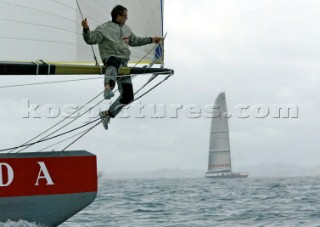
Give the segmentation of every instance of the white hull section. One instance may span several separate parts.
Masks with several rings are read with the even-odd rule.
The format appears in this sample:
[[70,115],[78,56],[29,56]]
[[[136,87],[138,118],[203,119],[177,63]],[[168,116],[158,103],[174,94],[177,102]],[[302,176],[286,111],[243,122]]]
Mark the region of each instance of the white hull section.
[[239,173],[235,172],[233,173],[206,173],[206,178],[246,178],[248,177],[248,173]]

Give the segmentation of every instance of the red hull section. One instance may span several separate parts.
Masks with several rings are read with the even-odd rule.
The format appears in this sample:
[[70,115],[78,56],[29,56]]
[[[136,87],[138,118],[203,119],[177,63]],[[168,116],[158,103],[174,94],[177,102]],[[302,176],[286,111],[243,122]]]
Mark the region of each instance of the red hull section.
[[15,154],[6,154],[0,155],[0,197],[32,196],[65,194],[91,192],[97,192],[97,177],[96,156],[84,151],[76,151],[74,152],[53,152],[37,153]]

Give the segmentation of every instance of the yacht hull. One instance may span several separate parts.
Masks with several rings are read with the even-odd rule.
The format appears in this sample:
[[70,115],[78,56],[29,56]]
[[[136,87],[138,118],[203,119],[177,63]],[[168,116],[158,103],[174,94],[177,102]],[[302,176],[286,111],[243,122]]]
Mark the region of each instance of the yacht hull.
[[208,178],[221,178],[225,179],[236,178],[247,178],[248,176],[248,174],[246,173],[218,173],[220,174],[212,173],[214,174],[210,173],[207,173],[205,177]]
[[67,152],[38,152],[30,153],[0,154],[0,222],[15,221],[24,220],[47,226],[57,226],[77,213],[93,202],[97,194],[97,179],[96,156],[86,151],[69,151]]

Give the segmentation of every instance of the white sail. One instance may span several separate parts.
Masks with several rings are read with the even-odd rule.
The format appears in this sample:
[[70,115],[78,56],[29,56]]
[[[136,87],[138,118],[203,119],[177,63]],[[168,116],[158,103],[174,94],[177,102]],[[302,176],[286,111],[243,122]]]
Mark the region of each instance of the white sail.
[[213,119],[212,117],[210,136],[209,153],[208,170],[206,174],[206,178],[244,178],[248,177],[248,173],[240,173],[232,172],[231,157],[230,147],[229,132],[229,124],[228,126],[229,117],[227,111],[226,97],[224,91],[218,95],[215,101],[214,105],[215,113]]
[[[0,34],[0,61],[35,61],[40,59],[46,62],[94,62],[93,54],[90,47],[84,42],[82,37],[81,16],[75,0],[0,0],[0,24],[2,32]],[[99,25],[107,21],[111,20],[111,11],[114,6],[121,4],[128,9],[128,19],[127,23],[137,36],[163,36],[163,0],[121,0],[115,1],[107,0],[78,0],[83,16],[87,18],[91,29],[93,30]],[[143,47],[137,47],[131,48],[132,53],[131,58],[131,62],[138,62],[143,58],[143,63],[149,63],[153,61],[155,54],[155,49],[148,53],[155,45],[148,45]],[[98,60],[100,61],[98,49],[94,47]]]
[[210,137],[209,156],[208,172],[231,172],[231,162],[230,151],[229,132],[228,121],[227,108],[225,94],[224,92],[219,94],[214,103],[214,107],[218,112],[217,117],[212,118]]

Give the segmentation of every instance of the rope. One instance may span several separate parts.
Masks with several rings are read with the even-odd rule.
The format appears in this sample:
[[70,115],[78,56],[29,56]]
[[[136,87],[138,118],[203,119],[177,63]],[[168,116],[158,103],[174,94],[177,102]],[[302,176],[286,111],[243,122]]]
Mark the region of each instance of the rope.
[[102,77],[99,77],[95,78],[87,78],[71,80],[56,81],[50,82],[31,83],[24,84],[20,84],[4,86],[0,86],[0,89],[11,88],[17,87],[30,86],[37,85],[54,84],[61,83],[74,82],[90,80],[99,79],[104,78]]
[[74,143],[80,139],[90,131],[102,122],[101,119],[99,122],[87,130],[81,135],[71,143],[63,149],[61,150],[64,151],[69,147],[74,144]]
[[42,152],[48,149],[49,148],[64,142],[69,140],[83,133],[89,129],[86,129],[78,133],[63,140],[56,143],[50,145],[37,151],[38,152]]
[[96,120],[89,122],[83,125],[72,129],[68,131],[62,133],[55,136],[54,136],[47,138],[39,140],[35,142],[29,144],[25,144],[18,146],[10,148],[2,149],[1,148],[0,152],[4,152],[13,150],[23,147],[34,145],[39,143],[42,142],[54,139],[56,138],[67,134],[80,129],[97,121],[101,119],[96,119]]
[[[165,81],[172,75],[170,74],[161,81],[144,93],[130,102],[129,104],[125,105],[125,106],[129,105],[133,102],[138,100],[153,90]],[[90,128],[86,131],[80,136],[63,149],[62,151],[64,151],[69,147],[72,145],[86,134],[102,122],[102,120],[95,125]],[[135,94],[136,94],[140,91],[155,78],[156,78],[157,75],[155,75],[147,81]]]
[[[96,64],[96,66],[100,66],[99,65],[95,52],[93,48],[93,45],[89,45],[91,46],[91,49],[93,54],[94,60]],[[79,10],[82,20],[84,20],[84,17],[82,13],[81,8],[78,2],[78,0],[76,0],[77,6]]]
[[[74,114],[78,112],[102,94],[104,92],[101,92],[96,96],[81,107],[80,108],[76,110],[67,117],[66,117],[57,123],[52,126],[48,129],[34,137],[27,141],[25,144],[27,144],[33,140],[41,136],[49,131],[60,124],[61,123],[65,121],[69,117],[73,116]],[[103,100],[101,101],[93,107],[88,110],[78,117],[72,120],[72,121],[61,127],[57,130],[51,133],[45,137],[43,138],[45,138],[53,134],[63,128],[70,124],[89,111],[102,102]],[[18,153],[26,149],[31,146],[28,146],[20,150],[16,152]]]
[[[98,97],[103,93],[103,91],[89,101],[80,108],[76,110],[67,117],[52,126],[48,129],[41,133],[29,140],[25,143],[23,145],[28,143],[44,134],[60,124],[61,123],[73,115],[78,112]],[[91,110],[100,104],[105,100],[103,98],[102,100],[86,111],[79,116],[63,126],[59,128],[53,132],[42,138],[42,139],[47,138],[47,137],[52,135],[57,132],[61,129],[69,125]],[[22,151],[25,150],[31,146],[32,145],[29,145],[16,152],[18,153]],[[15,149],[10,152],[12,152],[17,149]],[[116,92],[119,90],[117,89],[115,92]],[[134,75],[133,78],[135,77]]]
[[[26,144],[39,137],[52,129],[57,126],[64,121],[73,115],[78,112],[83,108],[94,100],[102,94],[104,92],[100,92],[100,93],[85,104],[80,108],[76,110],[67,117],[52,126],[48,129],[41,133],[29,140],[24,144]],[[72,123],[91,110],[100,104],[105,100],[103,98],[102,100],[77,117],[68,123],[55,130],[55,131],[42,138],[43,139],[47,138],[47,137],[52,135],[57,132],[61,129],[64,128]],[[17,151],[17,154],[18,153],[29,148],[32,144],[30,145],[25,147],[20,150]],[[119,90],[117,89],[115,92],[116,92]],[[17,149],[14,149],[12,152]],[[135,77],[134,75],[133,78]]]
[[[19,87],[29,86],[38,85],[57,84],[62,83],[75,82],[91,80],[101,79],[105,78],[100,76],[98,77],[90,78],[86,78],[70,80],[64,80],[58,81],[44,82],[34,83],[18,84],[12,85],[0,86],[0,89],[12,88]],[[133,78],[137,76],[141,76],[143,74],[134,74],[136,75],[130,74],[132,75],[126,75],[128,78],[129,76]],[[114,77],[117,78],[121,78],[125,76],[121,75],[118,75]],[[167,72],[163,72],[160,74],[164,74]],[[169,74],[169,71],[168,72]]]
[[[87,112],[91,110],[105,100],[102,100],[81,115],[70,122],[51,133],[36,142],[30,143],[29,142],[49,131],[51,129],[58,125],[60,123],[67,119],[68,118],[65,118],[61,121],[57,123],[53,126],[48,129],[44,132],[33,138],[27,142],[19,146],[14,147],[5,149],[1,149],[0,152],[4,152],[7,151],[11,152],[19,148],[24,148],[21,150],[17,151],[17,153],[22,151],[28,148],[33,145],[59,137],[67,134],[82,128],[95,122],[99,120],[100,120],[99,122],[90,128],[85,130],[85,131],[68,138],[53,145],[49,146],[50,147],[61,143],[80,134],[82,134],[80,136],[66,147],[62,150],[64,151],[65,150],[76,142],[98,125],[102,122],[101,121],[100,119],[97,119],[88,123],[84,125],[54,136],[50,137],[48,137],[52,135],[73,122],[83,115]],[[170,77],[172,75],[168,75],[168,76],[154,86],[144,93],[132,101],[128,104],[126,105],[130,105],[133,102],[140,99],[141,98],[157,87]],[[142,90],[145,86],[155,79],[158,75],[155,75],[149,79],[135,94],[136,94]],[[98,95],[88,102],[89,103],[102,94],[100,92]],[[78,110],[77,110],[70,115],[71,116],[82,108],[85,106],[83,106]]]
[[146,92],[142,94],[142,95],[135,99],[133,100],[135,101],[141,98],[157,87],[160,85],[170,77],[173,76],[171,74],[169,75],[164,79],[158,83]]

